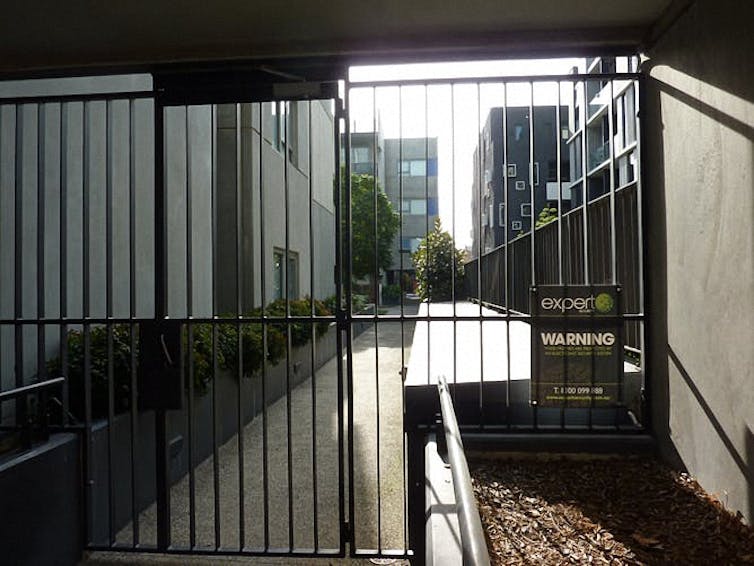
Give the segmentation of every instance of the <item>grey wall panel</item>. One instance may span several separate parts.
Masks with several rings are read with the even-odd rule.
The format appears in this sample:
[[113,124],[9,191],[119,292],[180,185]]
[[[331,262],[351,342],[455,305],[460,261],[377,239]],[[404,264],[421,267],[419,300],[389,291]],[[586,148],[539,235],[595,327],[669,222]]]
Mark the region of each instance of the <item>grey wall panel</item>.
[[187,173],[186,160],[186,107],[169,107],[164,110],[165,138],[165,159],[164,163],[166,203],[165,209],[166,217],[167,296],[168,314],[172,317],[186,317],[186,289],[186,177]]
[[154,146],[154,103],[150,100],[135,100],[133,112],[134,141],[133,154],[136,175],[134,180],[135,202],[135,231],[133,235],[135,248],[136,294],[136,315],[140,317],[149,317],[154,315]]
[[130,121],[128,100],[120,100],[110,103],[110,115],[111,135],[109,143],[111,169],[109,173],[112,193],[112,208],[110,212],[112,224],[112,273],[113,315],[117,317],[128,317],[130,309],[130,283],[129,279],[130,269],[129,245],[130,235],[130,216],[129,212],[130,198],[129,192],[130,186],[130,150],[129,139]]
[[193,315],[207,317],[212,315],[212,162],[212,139],[210,135],[212,124],[212,106],[195,106],[189,108],[189,133],[191,182],[192,222],[192,285]]
[[751,384],[754,379],[754,239],[751,232],[754,215],[754,74],[750,73],[753,41],[747,24],[754,19],[754,5],[742,2],[701,0],[693,4],[650,53],[646,116],[647,136],[647,238],[649,244],[649,324],[654,426],[668,453],[673,447],[689,470],[708,492],[716,494],[727,507],[742,512],[750,523],[754,522],[754,393]]
[[83,214],[84,162],[83,158],[84,134],[84,112],[82,103],[71,103],[65,105],[64,111],[67,124],[67,128],[64,146],[66,165],[65,185],[67,230],[65,234],[67,259],[66,265],[67,313],[69,317],[83,317],[83,296],[82,292],[84,275],[83,252],[84,225]]

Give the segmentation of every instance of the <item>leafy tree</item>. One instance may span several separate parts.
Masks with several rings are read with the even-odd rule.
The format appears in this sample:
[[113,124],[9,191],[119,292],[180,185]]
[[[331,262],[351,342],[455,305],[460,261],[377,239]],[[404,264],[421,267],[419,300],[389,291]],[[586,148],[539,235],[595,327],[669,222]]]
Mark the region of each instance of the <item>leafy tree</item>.
[[454,241],[451,235],[442,229],[439,217],[435,222],[434,228],[421,242],[413,257],[416,273],[418,294],[423,300],[444,301],[453,299],[453,278],[455,272],[455,284],[457,293],[462,283],[464,272],[464,260],[465,254],[463,250],[456,249]]
[[[353,275],[358,278],[366,277],[370,279],[371,297],[376,303],[377,280],[375,270],[380,271],[388,269],[391,265],[394,240],[399,228],[400,218],[390,202],[384,191],[371,175],[364,175],[351,174],[351,204],[352,216],[351,235],[352,269]],[[376,227],[376,246],[375,243],[375,225]],[[375,190],[376,192],[376,208],[375,205]]]
[[547,224],[557,219],[558,216],[557,212],[557,208],[553,207],[549,207],[545,206],[539,214],[534,228],[538,228]]

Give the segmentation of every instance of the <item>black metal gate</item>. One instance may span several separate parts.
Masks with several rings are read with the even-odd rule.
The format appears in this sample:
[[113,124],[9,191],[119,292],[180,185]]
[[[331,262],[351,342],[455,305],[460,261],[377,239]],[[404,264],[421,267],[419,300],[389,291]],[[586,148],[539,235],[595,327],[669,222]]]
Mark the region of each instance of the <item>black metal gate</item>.
[[[446,375],[462,428],[495,432],[646,432],[643,330],[639,77],[633,68],[596,74],[593,60],[591,74],[347,83],[270,79],[270,70],[80,79],[79,94],[41,93],[0,99],[1,251],[4,265],[0,349],[4,390],[9,375],[15,388],[63,375],[65,383],[48,410],[55,426],[82,432],[86,541],[88,548],[190,553],[306,556],[421,557],[424,534],[424,434],[436,423],[438,376]],[[626,368],[619,407],[539,409],[529,403],[529,288],[539,283],[621,284],[625,290]],[[27,406],[2,404],[3,422],[26,420]]]
[[[411,354],[406,369],[407,427],[432,422],[439,374],[447,376],[462,430],[492,433],[528,433],[535,432],[644,434],[648,429],[648,386],[644,374],[643,250],[641,182],[640,83],[636,57],[587,58],[582,69],[563,75],[376,80],[370,77],[348,84],[350,116],[357,129],[350,135],[352,172],[374,177],[399,217],[392,264],[373,264],[372,277],[398,289],[395,313],[375,314],[374,324],[412,324]],[[537,407],[531,396],[531,288],[542,285],[620,285],[623,299],[622,332],[625,339],[623,371],[617,378],[620,397],[612,406]]]

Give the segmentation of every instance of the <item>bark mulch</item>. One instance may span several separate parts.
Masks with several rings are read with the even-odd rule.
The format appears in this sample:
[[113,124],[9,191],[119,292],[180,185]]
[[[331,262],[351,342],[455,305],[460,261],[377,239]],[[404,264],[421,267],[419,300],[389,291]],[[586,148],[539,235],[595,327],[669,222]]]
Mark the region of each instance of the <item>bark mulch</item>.
[[723,565],[754,564],[754,530],[724,508],[718,500],[708,494],[688,474],[676,472],[650,458],[530,458],[470,461],[470,470],[493,564],[509,565],[594,564],[634,564]]

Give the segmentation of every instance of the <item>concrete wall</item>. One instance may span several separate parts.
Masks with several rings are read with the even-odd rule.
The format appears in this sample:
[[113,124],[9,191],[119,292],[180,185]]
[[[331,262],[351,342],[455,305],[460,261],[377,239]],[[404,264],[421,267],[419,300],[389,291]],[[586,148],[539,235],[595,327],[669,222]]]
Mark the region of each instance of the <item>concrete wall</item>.
[[645,164],[646,236],[649,246],[648,330],[649,374],[653,404],[653,424],[667,456],[675,451],[687,468],[709,492],[754,523],[754,311],[754,67],[751,56],[754,45],[751,33],[754,3],[731,0],[698,0],[662,37],[649,53],[646,109],[644,124],[647,144]]
[[22,454],[6,455],[0,462],[0,516],[2,523],[0,530],[0,546],[3,564],[66,566],[79,563],[84,536],[81,521],[82,490],[81,486],[80,437],[74,433],[54,434],[48,442]]

